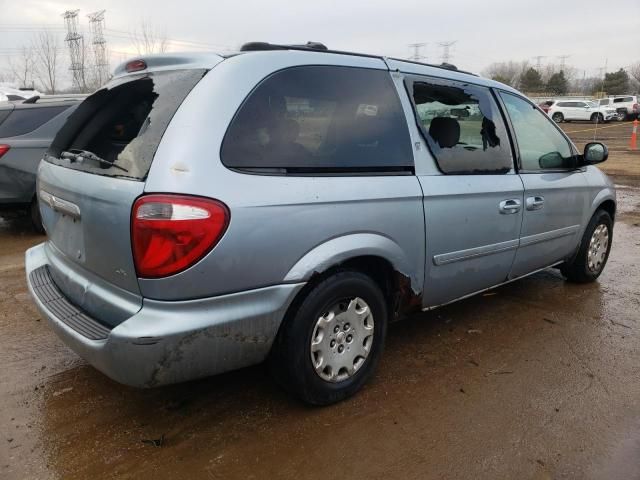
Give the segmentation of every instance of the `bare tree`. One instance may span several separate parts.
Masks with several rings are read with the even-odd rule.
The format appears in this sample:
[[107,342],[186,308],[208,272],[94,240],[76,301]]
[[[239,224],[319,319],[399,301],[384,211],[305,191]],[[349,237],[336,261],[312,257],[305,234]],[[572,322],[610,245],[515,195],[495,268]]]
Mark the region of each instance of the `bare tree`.
[[636,62],[630,66],[629,69],[629,73],[636,81],[640,82],[640,62]]
[[637,82],[640,83],[640,62],[636,62],[630,66],[628,72],[631,77]]
[[167,51],[168,47],[168,41],[166,31],[164,28],[160,30],[152,25],[147,21],[143,20],[139,29],[135,29],[132,33],[132,37],[134,45],[139,54],[146,54],[163,53]]
[[33,49],[35,61],[34,70],[36,75],[44,89],[51,94],[56,94],[59,63],[59,55],[60,45],[58,36],[52,32],[44,30],[37,35],[33,42]]
[[11,60],[9,65],[15,82],[18,84],[18,87],[34,87],[34,53],[32,48],[27,46],[23,46],[16,60]]
[[506,62],[498,62],[490,64],[482,73],[485,76],[512,86],[516,87],[522,74],[528,67],[528,62],[522,62],[508,61]]

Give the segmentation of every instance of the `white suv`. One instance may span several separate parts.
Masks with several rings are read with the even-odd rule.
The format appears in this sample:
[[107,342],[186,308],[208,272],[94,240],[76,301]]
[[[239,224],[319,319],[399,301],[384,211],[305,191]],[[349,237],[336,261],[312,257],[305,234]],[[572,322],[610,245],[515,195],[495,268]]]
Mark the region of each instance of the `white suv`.
[[557,123],[574,120],[587,120],[594,123],[599,122],[607,122],[618,118],[617,112],[614,108],[600,105],[598,103],[584,100],[579,101],[571,100],[555,100],[548,108],[547,114]]
[[632,119],[637,118],[640,114],[640,106],[638,96],[628,95],[626,96],[621,96],[605,98],[598,101],[600,106],[606,106],[604,107],[615,109],[619,116],[619,120]]

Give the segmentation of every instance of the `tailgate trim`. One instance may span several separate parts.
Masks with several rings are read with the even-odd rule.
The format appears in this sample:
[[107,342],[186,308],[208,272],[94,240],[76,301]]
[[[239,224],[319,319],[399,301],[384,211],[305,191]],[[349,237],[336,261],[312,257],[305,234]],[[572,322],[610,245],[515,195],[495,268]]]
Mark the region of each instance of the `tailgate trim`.
[[54,210],[60,213],[66,214],[75,219],[80,219],[81,215],[80,212],[80,208],[75,204],[66,200],[57,197],[53,195],[45,190],[41,189],[39,193],[40,199]]

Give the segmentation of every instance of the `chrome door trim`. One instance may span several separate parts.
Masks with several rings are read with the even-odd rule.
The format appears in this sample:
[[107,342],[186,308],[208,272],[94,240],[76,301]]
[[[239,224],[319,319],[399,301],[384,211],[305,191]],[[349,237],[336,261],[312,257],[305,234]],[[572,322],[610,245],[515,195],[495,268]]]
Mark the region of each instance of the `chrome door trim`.
[[527,197],[525,201],[526,207],[527,210],[532,211],[538,210],[543,208],[544,206],[544,197],[542,196],[530,196],[532,197]]
[[575,225],[566,227],[541,233],[523,237],[521,237],[520,242],[520,247],[527,246],[543,242],[548,241],[567,236],[572,235],[579,231],[581,225]]
[[42,189],[39,192],[39,198],[46,204],[50,206],[53,210],[63,214],[69,215],[71,217],[75,219],[80,219],[81,214],[80,212],[80,208],[75,204],[66,200],[57,197],[46,191]]
[[437,266],[448,264],[455,262],[503,252],[516,249],[519,244],[519,240],[517,239],[492,244],[436,255],[433,258],[433,263]]
[[521,201],[518,199],[508,199],[500,202],[499,205],[499,212],[502,214],[513,214],[518,213],[521,209]]

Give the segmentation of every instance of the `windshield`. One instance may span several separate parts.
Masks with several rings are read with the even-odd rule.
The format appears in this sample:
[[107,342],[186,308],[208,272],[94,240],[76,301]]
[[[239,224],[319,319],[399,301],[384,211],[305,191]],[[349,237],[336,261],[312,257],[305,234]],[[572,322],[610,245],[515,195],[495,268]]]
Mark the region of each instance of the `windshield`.
[[[116,79],[86,99],[69,118],[67,122],[54,139],[46,157],[47,161],[66,167],[102,175],[128,177],[139,180],[146,178],[157,148],[168,124],[185,97],[203,76],[207,70],[178,70],[143,74]],[[89,152],[84,158],[99,157],[98,161],[72,161],[74,157],[62,152],[82,151]]]

